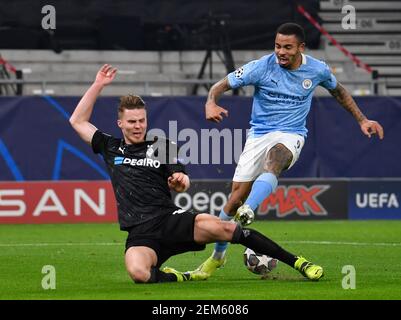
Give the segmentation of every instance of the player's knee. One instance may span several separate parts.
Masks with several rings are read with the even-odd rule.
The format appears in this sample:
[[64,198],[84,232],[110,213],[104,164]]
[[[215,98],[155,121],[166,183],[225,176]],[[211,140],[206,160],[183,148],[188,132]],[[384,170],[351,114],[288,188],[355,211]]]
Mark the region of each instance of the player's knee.
[[132,280],[136,283],[145,283],[149,281],[150,277],[150,271],[145,269],[146,268],[139,268],[135,266],[131,266],[133,267],[129,267],[128,270],[127,270]]
[[264,172],[273,174],[277,177],[279,177],[284,169],[280,166],[278,166],[274,164],[268,165],[270,164],[265,163],[264,168]]
[[219,231],[219,235],[220,235],[224,238],[220,240],[229,241],[232,239],[236,226],[236,224],[229,222],[225,222],[221,224],[221,227]]

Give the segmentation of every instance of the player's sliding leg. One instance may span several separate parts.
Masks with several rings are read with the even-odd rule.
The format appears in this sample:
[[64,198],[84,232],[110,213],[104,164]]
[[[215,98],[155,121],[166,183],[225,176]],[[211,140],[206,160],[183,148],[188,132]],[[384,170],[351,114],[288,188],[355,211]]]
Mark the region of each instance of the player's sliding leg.
[[[264,199],[270,195],[276,188],[278,183],[276,176],[271,173],[262,173],[255,181],[252,186],[251,191],[244,205],[238,208],[236,215],[234,216],[234,220],[238,222],[243,226],[249,225],[254,219],[254,211]],[[195,270],[198,270],[204,272],[210,275],[218,268],[224,265],[226,261],[225,256],[228,244],[227,242],[217,242],[215,245],[214,251],[212,255]],[[225,213],[223,209],[218,217],[222,220],[227,221],[232,218]],[[245,192],[246,195],[248,192]]]
[[158,267],[153,267],[157,262],[157,255],[153,248],[143,246],[132,246],[127,249],[125,256],[126,270],[135,283],[148,283],[171,282],[179,282],[191,280],[194,281],[208,279],[208,274],[204,273],[200,271],[182,272],[167,267],[160,271]]
[[[255,181],[252,186],[251,191],[244,205],[239,207],[233,219],[243,226],[248,225],[254,221],[254,211],[264,199],[270,195],[276,188],[278,183],[276,176],[271,173],[262,173]],[[224,265],[226,261],[225,254],[228,246],[228,242],[217,242],[212,255],[195,270],[198,270],[204,272],[210,275],[218,268]],[[232,218],[222,210],[219,215],[220,220],[228,221]]]
[[299,271],[302,275],[311,280],[319,280],[323,275],[323,268],[306,260],[306,259],[300,256],[297,256],[285,250],[276,243],[257,231],[252,229],[243,228],[239,225],[237,225],[231,242],[241,244],[259,253],[268,255],[285,263],[291,267]]
[[294,267],[297,270],[303,275],[308,278],[312,280],[319,280],[324,275],[322,266],[316,265],[310,262],[303,257],[302,256],[298,256],[296,261]]
[[145,283],[149,283],[176,282],[183,281],[183,276],[181,275],[177,275],[173,273],[170,273],[162,271],[155,267],[151,267],[151,275],[147,282]]

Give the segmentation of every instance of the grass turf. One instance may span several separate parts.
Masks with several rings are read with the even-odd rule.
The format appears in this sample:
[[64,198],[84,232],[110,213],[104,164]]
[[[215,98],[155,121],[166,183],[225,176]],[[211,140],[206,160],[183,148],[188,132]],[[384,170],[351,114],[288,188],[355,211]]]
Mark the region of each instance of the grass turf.
[[[198,282],[151,284],[134,284],[129,278],[125,270],[123,254],[126,233],[119,231],[117,224],[69,224],[47,225],[0,225],[0,299],[89,299],[184,300],[188,299],[201,300],[225,299],[236,300],[310,299],[347,300],[376,299],[401,300],[401,221],[356,221],[294,222],[255,222],[252,227],[272,238],[289,251],[307,258],[323,266],[326,274],[319,282],[312,282],[305,279],[296,271],[282,263],[264,280],[248,271],[243,264],[243,247],[239,245],[230,245],[227,264],[206,281]],[[205,251],[188,253],[170,258],[166,265],[185,271],[195,268],[210,255],[214,245],[209,245]],[[42,269],[43,265],[53,265],[56,271],[56,290],[46,290],[42,289]],[[343,277],[342,268],[347,265],[354,265],[356,273],[356,288],[346,290],[342,288]]]

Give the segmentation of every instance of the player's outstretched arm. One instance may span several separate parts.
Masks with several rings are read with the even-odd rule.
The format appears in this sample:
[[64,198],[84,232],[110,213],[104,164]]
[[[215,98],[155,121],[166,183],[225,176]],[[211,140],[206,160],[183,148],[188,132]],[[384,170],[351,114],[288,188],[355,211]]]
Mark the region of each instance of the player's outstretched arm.
[[226,91],[231,90],[227,77],[224,78],[213,85],[209,91],[207,101],[205,107],[206,119],[215,122],[220,123],[223,119],[222,113],[227,117],[229,112],[225,109],[217,105],[217,101],[222,94]]
[[370,138],[372,135],[377,134],[381,140],[384,136],[384,131],[381,125],[376,121],[370,120],[366,118],[366,117],[359,108],[349,92],[338,82],[335,89],[329,91],[332,96],[349,112],[352,114],[359,124],[363,133]]
[[69,120],[73,128],[86,143],[90,144],[93,136],[97,129],[94,125],[89,122],[93,109],[96,100],[99,95],[104,87],[105,86],[112,82],[116,74],[117,69],[105,63],[100,69],[97,74],[94,82],[81,99],[74,111]]

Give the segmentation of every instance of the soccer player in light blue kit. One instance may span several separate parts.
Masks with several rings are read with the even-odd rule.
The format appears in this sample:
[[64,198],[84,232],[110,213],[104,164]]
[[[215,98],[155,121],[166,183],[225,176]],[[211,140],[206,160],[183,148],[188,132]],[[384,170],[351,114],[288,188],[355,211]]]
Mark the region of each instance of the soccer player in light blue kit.
[[[255,87],[249,135],[234,174],[231,195],[219,216],[223,220],[230,220],[234,215],[234,220],[243,225],[249,225],[254,220],[254,211],[263,200],[276,189],[281,172],[292,167],[299,157],[307,134],[306,118],[310,108],[314,89],[319,85],[327,89],[345,109],[351,113],[358,123],[363,133],[370,138],[374,133],[383,139],[383,129],[378,122],[368,120],[358,107],[352,97],[336,79],[327,64],[303,53],[305,48],[305,36],[302,27],[293,23],[285,23],[277,29],[275,41],[275,52],[246,64],[212,86],[209,92],[205,108],[207,119],[218,123],[222,121],[224,116],[228,116],[228,111],[217,105],[217,100],[225,91],[251,85]],[[323,268],[306,260],[300,256],[294,256],[293,260],[284,262],[298,270],[306,277],[312,280],[317,280],[323,276]],[[210,275],[225,263],[226,242],[220,242],[215,245],[214,253],[198,269]]]

